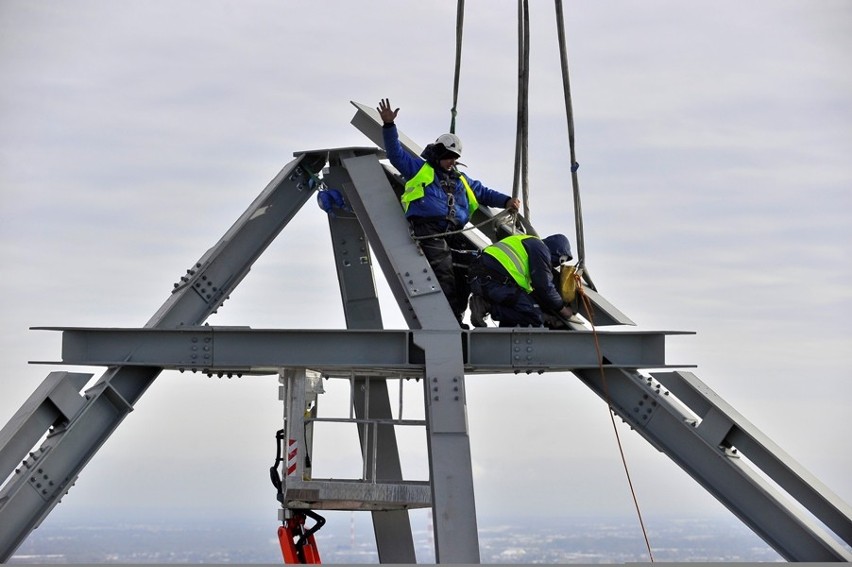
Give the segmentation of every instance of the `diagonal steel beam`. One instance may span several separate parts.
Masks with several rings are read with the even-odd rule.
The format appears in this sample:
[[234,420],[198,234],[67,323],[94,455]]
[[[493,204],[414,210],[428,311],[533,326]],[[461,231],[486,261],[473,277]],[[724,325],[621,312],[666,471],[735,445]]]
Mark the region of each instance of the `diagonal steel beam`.
[[[701,385],[706,421],[699,418],[674,396],[683,395],[685,387],[676,384],[678,376],[653,373],[661,382],[632,370],[605,368],[596,370],[583,369],[574,371],[575,375],[606,402],[610,408],[653,446],[664,453],[785,558],[792,561],[851,561],[852,555],[790,501],[788,497],[765,479],[760,472],[727,445],[718,411],[727,405],[713,400],[708,388]],[[662,387],[662,381],[673,386],[672,395]],[[848,517],[845,524],[848,533]]]
[[[691,432],[709,447],[711,453],[726,455],[725,462],[740,465],[744,456],[811,513],[848,545],[852,545],[852,508],[705,384],[691,372],[655,372],[650,375],[671,391],[696,417]],[[807,517],[787,505],[779,497],[778,502],[762,503],[758,506],[744,506],[745,502],[758,500],[756,496],[746,497],[744,490],[734,490],[736,483],[709,482],[717,477],[704,469],[692,474],[712,492],[758,534],[781,554],[791,560],[809,560],[822,554],[827,559],[851,560],[852,556],[824,543],[826,536],[815,536],[821,529],[813,524]]]
[[[372,267],[372,259],[367,238],[356,215],[350,211],[338,211],[330,212],[328,219],[345,318],[348,329],[382,329],[383,323]],[[408,510],[373,510],[371,515],[380,563],[399,564],[416,563],[416,553]],[[366,422],[358,426],[359,437],[366,460],[364,470],[375,471],[374,483],[377,479],[403,482],[403,476],[394,426],[374,424],[375,436],[371,435]],[[386,380],[369,380],[367,375],[355,376],[353,397],[355,414],[358,419],[393,419]],[[340,152],[331,156],[328,170],[324,176],[325,183],[332,188],[349,179],[339,162]],[[351,152],[345,154],[352,157]]]
[[[422,330],[415,335],[414,342],[423,352],[425,368],[424,392],[431,488],[436,561],[452,563],[479,563],[479,552],[469,435],[467,429],[466,402],[464,391],[463,351],[459,339],[459,326],[431,268],[410,237],[409,230],[386,173],[374,155],[342,159],[342,163],[352,182],[343,186],[347,199],[358,216],[406,320],[411,328]],[[434,388],[444,392],[456,391],[456,395],[437,396],[432,394]]]
[[[39,471],[45,483],[30,480],[32,475],[20,473],[13,475],[0,490],[0,562],[5,562],[29,534],[55,506],[75,480],[79,473],[128,414],[161,371],[160,367],[136,367],[120,366],[108,369],[86,393],[84,405],[64,427],[47,437],[27,464]],[[299,156],[284,167],[219,241],[198,260],[174,286],[171,295],[146,324],[146,328],[174,328],[183,325],[199,325],[224,302],[249,271],[254,262],[314,193],[313,177],[326,163],[327,151]],[[44,486],[51,487],[45,494]]]

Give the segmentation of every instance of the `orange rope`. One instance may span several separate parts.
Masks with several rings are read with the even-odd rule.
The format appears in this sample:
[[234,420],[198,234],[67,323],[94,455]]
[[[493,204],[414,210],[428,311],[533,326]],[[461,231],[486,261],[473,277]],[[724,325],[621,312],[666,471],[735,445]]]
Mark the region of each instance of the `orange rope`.
[[585,294],[579,270],[574,276],[576,281],[578,295],[581,299],[586,309],[593,333],[595,348],[599,363],[599,367],[602,384],[611,420],[623,466],[639,521],[650,559],[650,562],[654,562],[653,554],[640,509],[637,497],[633,486],[625,455],[616,424],[613,409],[610,398],[597,331],[594,324],[593,315],[593,311],[590,300]]

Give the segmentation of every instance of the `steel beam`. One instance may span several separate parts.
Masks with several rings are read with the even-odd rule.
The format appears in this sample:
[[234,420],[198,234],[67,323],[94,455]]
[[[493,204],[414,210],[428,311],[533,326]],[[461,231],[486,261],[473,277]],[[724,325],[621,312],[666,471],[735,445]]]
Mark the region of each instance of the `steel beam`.
[[[161,368],[120,366],[107,369],[94,386],[87,391],[84,405],[67,427],[48,436],[39,448],[31,452],[26,466],[38,471],[47,483],[38,490],[31,488],[40,483],[27,474],[15,474],[0,488],[0,562],[5,562],[29,534],[53,508],[84,467],[132,409],[134,405],[160,373]],[[314,193],[313,177],[326,163],[327,153],[301,155],[284,167],[218,242],[191,266],[175,285],[171,295],[146,324],[146,328],[170,328],[199,325],[222,304],[247,273],[254,262]],[[49,487],[47,494],[41,491]]]
[[[372,266],[372,258],[367,237],[357,217],[353,212],[337,210],[329,214],[328,221],[346,323],[348,329],[381,329],[383,325]],[[378,556],[381,563],[396,564],[416,564],[416,555],[409,514],[406,509],[393,509],[388,503],[384,508],[371,512]],[[372,427],[377,428],[375,437],[366,425],[362,424],[357,428],[365,459],[365,470],[375,473],[375,478],[368,479],[375,482],[402,484],[403,477],[394,425],[379,425],[373,422]],[[369,380],[369,376],[356,376],[354,383],[354,408],[357,419],[392,419],[390,400],[386,381]],[[339,161],[342,151],[332,155],[324,180],[329,187],[336,187],[350,180]],[[425,484],[427,498],[429,493],[428,483]],[[351,152],[346,152],[347,157],[354,157]],[[430,499],[424,505],[431,505]]]
[[[373,155],[340,160],[352,182],[343,186],[346,196],[359,218],[410,328],[424,331],[415,336],[414,342],[424,353],[425,373],[424,392],[431,488],[432,494],[436,561],[451,563],[479,563],[479,550],[464,388],[463,350],[459,336],[459,326],[430,266],[410,237],[409,229],[385,171]],[[435,399],[430,393],[433,387],[443,391],[457,390],[458,395]]]
[[[409,237],[394,191],[394,176],[372,148],[303,152],[282,170],[216,245],[201,257],[174,286],[171,296],[142,329],[63,329],[63,363],[110,366],[100,379],[81,396],[88,375],[53,372],[0,433],[0,473],[7,475],[34,444],[44,439],[0,488],[0,562],[4,562],[74,483],[79,473],[164,368],[211,372],[277,373],[281,368],[306,367],[367,378],[409,375],[423,378],[430,474],[430,483],[400,484],[381,495],[372,488],[324,482],[326,504],[355,491],[395,509],[432,502],[437,562],[476,563],[479,559],[465,393],[465,374],[571,370],[652,445],[662,451],[787,559],[807,561],[851,561],[852,555],[808,515],[787,501],[790,495],[849,545],[852,538],[852,513],[846,505],[691,374],[679,372],[641,375],[637,368],[664,368],[664,337],[672,332],[599,332],[508,329],[460,331],[429,266]],[[198,326],[217,309],[249,271],[250,266],[315,191],[318,171],[331,159],[329,180],[338,181],[358,219],[341,230],[358,238],[335,243],[335,255],[342,289],[349,331],[260,330]],[[362,263],[366,235],[411,330],[383,331],[368,258]],[[410,527],[389,526],[396,516],[385,516],[376,530],[381,560],[409,561],[413,554],[407,540],[398,546],[389,541],[396,536],[410,537]],[[383,476],[401,480],[394,437],[382,435],[376,441],[375,480]],[[386,389],[355,400],[359,418],[390,418]],[[592,291],[595,324],[633,324],[626,316]],[[381,146],[380,126],[373,110],[356,104],[359,110],[352,122]],[[420,151],[409,140],[402,138],[408,151]]]
[[[375,483],[368,481],[357,481],[337,479],[315,479],[308,481],[288,480],[283,495],[288,508],[301,509],[349,510],[371,511],[379,520],[374,527],[377,539],[380,563],[416,563],[413,546],[413,542],[409,553],[406,541],[411,534],[409,521],[408,535],[401,531],[405,539],[401,542],[387,542],[385,539],[401,529],[388,529],[387,522],[396,518],[404,518],[408,521],[408,509],[424,508],[432,506],[430,483],[423,481],[399,481]],[[389,561],[395,558],[405,561]]]
[[73,420],[83,409],[86,400],[79,393],[93,375],[67,372],[51,372],[0,431],[0,481],[6,479],[21,462],[49,429],[63,426]]
[[696,424],[696,416],[656,380],[631,370],[619,369],[585,370],[573,372],[609,405],[611,409],[656,448],[663,452],[785,558],[792,561],[850,561],[852,555],[809,518],[795,508],[782,493],[722,442],[717,421],[710,417],[706,430]]
[[[62,331],[62,361],[48,363],[93,366],[155,366],[167,369],[200,371],[204,373],[271,374],[285,367],[306,367],[333,375],[355,370],[385,376],[422,375],[426,368],[425,348],[417,330],[379,330],[253,329],[245,327],[197,326],[172,329],[39,328]],[[559,372],[580,369],[596,369],[601,365],[596,346],[601,348],[604,368],[659,368],[688,366],[667,364],[665,360],[665,336],[684,333],[664,331],[559,331],[524,328],[491,328],[479,330],[453,332],[452,347],[459,350],[464,374],[525,373]]]
[[[458,325],[428,262],[410,236],[409,228],[384,170],[374,156],[365,156],[341,160],[351,181],[343,184],[343,189],[349,202],[360,220],[378,262],[410,328],[435,328],[458,329]],[[414,302],[420,307],[415,313]]]
[[[694,431],[713,450],[734,458],[740,454],[753,463],[780,487],[801,504],[848,545],[852,546],[852,508],[719,396],[691,372],[657,372],[650,374],[682,401],[698,419],[694,423]],[[791,508],[785,507],[783,515],[792,515],[795,523],[805,526],[780,531],[777,520],[770,522],[771,528],[764,527],[754,516],[751,507],[744,507],[742,495],[732,494],[728,506],[758,533],[763,532],[764,539],[770,538],[775,542],[773,546],[784,556],[791,559],[805,560],[808,556],[799,551],[811,545],[813,527],[806,518]],[[758,510],[766,509],[761,505]]]

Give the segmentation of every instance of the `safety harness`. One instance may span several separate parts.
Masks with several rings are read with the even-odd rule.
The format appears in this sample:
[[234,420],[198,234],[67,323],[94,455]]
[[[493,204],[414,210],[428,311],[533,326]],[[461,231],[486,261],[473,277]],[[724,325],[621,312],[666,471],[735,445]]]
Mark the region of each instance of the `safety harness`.
[[[425,187],[434,182],[435,178],[435,170],[427,161],[420,169],[405,185],[405,189],[401,199],[403,210],[407,213],[410,205],[413,201],[423,198],[425,194]],[[468,182],[464,174],[459,173],[459,177],[465,189],[468,201],[468,212],[470,216],[476,211],[479,205],[475,195]],[[448,196],[448,218],[454,217],[454,195],[452,190],[445,190]]]

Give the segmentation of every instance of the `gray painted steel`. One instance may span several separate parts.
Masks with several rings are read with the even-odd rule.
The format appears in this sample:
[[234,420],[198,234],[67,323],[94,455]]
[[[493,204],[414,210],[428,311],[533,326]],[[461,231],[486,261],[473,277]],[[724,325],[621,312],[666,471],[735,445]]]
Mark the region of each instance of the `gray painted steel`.
[[46,431],[72,421],[83,409],[86,400],[78,394],[93,375],[89,374],[62,372],[51,372],[4,427],[0,432],[0,479],[6,479],[25,458]]
[[[477,563],[479,556],[465,396],[465,374],[571,370],[652,445],[662,451],[787,559],[806,561],[852,561],[852,512],[844,503],[690,373],[674,372],[644,376],[637,368],[664,368],[664,332],[600,333],[604,362],[600,368],[587,331],[559,332],[529,329],[460,331],[429,266],[412,241],[396,200],[400,182],[372,147],[303,152],[271,182],[219,242],[177,282],[171,296],[142,329],[63,329],[63,361],[110,366],[101,378],[81,396],[89,375],[53,372],[0,432],[0,471],[8,475],[22,457],[25,461],[0,488],[0,560],[5,561],[66,492],[84,466],[119,424],[164,367],[213,372],[277,372],[304,377],[306,367],[356,376],[358,384],[370,384],[370,392],[355,400],[357,423],[389,423],[391,414],[387,391],[376,378],[405,375],[420,377],[424,388],[430,484],[402,481],[392,427],[373,437],[361,426],[370,483],[296,478],[288,487],[293,505],[340,506],[352,497],[351,508],[374,510],[377,543],[383,561],[411,562],[410,525],[390,526],[408,508],[432,503],[437,561],[449,563]],[[252,263],[317,189],[315,175],[329,162],[329,178],[343,191],[354,213],[330,222],[348,331],[286,331],[198,326],[217,309],[249,271]],[[410,328],[404,331],[382,330],[366,237]],[[596,293],[591,293],[597,325],[633,323]],[[378,144],[382,142],[373,110],[360,106],[353,123]],[[288,380],[286,403],[304,412],[305,392]],[[420,151],[403,137],[409,151]],[[322,347],[334,339],[335,350]],[[498,238],[499,229],[485,235]]]
[[[307,367],[333,375],[348,375],[352,369],[393,377],[402,374],[419,377],[428,365],[424,354],[429,346],[428,337],[439,332],[422,330],[309,330],[254,329],[242,327],[196,326],[177,329],[118,329],[54,328],[62,331],[62,360],[49,364],[149,366],[214,374],[270,374],[282,367]],[[600,364],[595,343],[599,344],[604,357],[604,366],[636,369],[686,365],[668,365],[665,359],[665,336],[680,333],[653,331],[555,331],[525,328],[491,328],[471,331],[452,331],[452,347],[459,350],[465,374],[476,374],[516,372],[534,373],[598,368]]]
[[[400,207],[385,171],[373,155],[341,160],[352,182],[342,184],[347,200],[360,219],[381,268],[410,328],[428,328],[458,330],[458,325],[430,266],[410,236],[408,224],[400,211]],[[415,310],[414,305],[415,301],[421,309]]]
[[785,558],[797,561],[851,561],[852,554],[791,503],[789,496],[768,483],[745,459],[739,458],[726,447],[715,441],[708,442],[706,436],[696,424],[696,416],[655,379],[630,370],[608,369],[602,371],[578,370],[573,373],[610,405],[613,411],[627,422],[650,443],[668,456]]
[[[396,528],[388,524],[396,518],[408,518],[407,509],[432,507],[430,482],[424,481],[381,482],[380,483],[362,482],[338,479],[313,479],[309,481],[288,480],[285,495],[285,502],[289,508],[296,509],[362,510],[372,512],[377,541],[381,563],[415,563],[415,557],[408,552],[406,540],[411,536],[410,522],[406,522],[408,533],[405,533],[405,525]],[[403,542],[388,542],[384,540],[400,530],[404,538]]]
[[[709,445],[724,453],[727,457],[736,459],[739,453],[752,462],[773,481],[847,543],[852,542],[852,508],[733,408],[691,372],[655,372],[650,375],[671,391],[697,418],[694,423],[695,433]],[[791,559],[804,561],[809,556],[800,551],[803,547],[790,540],[788,533],[782,530],[768,530],[756,519],[752,519],[752,508],[740,509],[738,515],[757,532],[768,531],[766,537],[773,537],[780,540],[779,544],[789,548],[786,556]],[[813,527],[808,518],[803,515],[798,520]],[[737,506],[739,495],[735,495],[733,506]]]
[[[341,160],[352,182],[343,186],[348,201],[359,217],[378,258],[390,286],[410,327],[424,329],[415,335],[414,342],[425,352],[424,398],[426,402],[427,438],[432,496],[436,561],[451,563],[479,563],[479,550],[465,397],[463,357],[458,324],[425,257],[419,254],[385,171],[373,155]],[[457,395],[443,395],[454,390]],[[436,388],[442,395],[432,393]]]
[[[31,455],[20,473],[16,473],[0,488],[0,561],[4,562],[59,501],[83,468],[122,421],[159,374],[160,367],[110,367],[86,393],[85,405],[69,420],[63,420]],[[217,244],[203,255],[174,286],[171,295],[146,324],[148,328],[174,328],[183,325],[198,325],[217,309],[248,272],[253,263],[313,193],[310,176],[305,171],[318,172],[325,163],[325,155],[304,155],[292,161],[274,178]],[[44,493],[23,469],[38,471],[51,490]]]
[[[367,237],[355,214],[346,210],[327,215],[347,329],[381,329],[383,325],[372,267],[372,259]],[[392,420],[390,400],[386,381],[369,380],[369,376],[358,376],[354,382],[354,409],[356,418],[368,421],[357,428],[366,459],[363,468],[371,473],[367,478],[374,482],[389,482],[399,487],[403,478],[395,430],[392,425],[371,424],[377,431],[370,431],[369,419]],[[381,563],[402,564],[417,562],[409,514],[406,510],[394,510],[387,506],[371,512],[378,555]],[[348,178],[337,158],[338,154],[332,160],[324,178],[329,187],[341,186]],[[420,505],[431,506],[429,484],[425,483],[426,502]],[[378,496],[367,496],[359,500],[364,503],[375,502]],[[416,498],[411,494],[406,494],[409,500]],[[375,469],[375,479],[371,474]],[[370,484],[374,488],[380,485]]]

